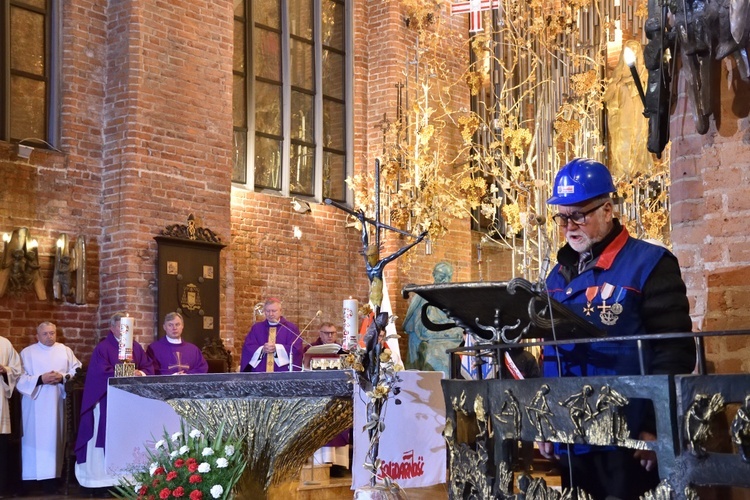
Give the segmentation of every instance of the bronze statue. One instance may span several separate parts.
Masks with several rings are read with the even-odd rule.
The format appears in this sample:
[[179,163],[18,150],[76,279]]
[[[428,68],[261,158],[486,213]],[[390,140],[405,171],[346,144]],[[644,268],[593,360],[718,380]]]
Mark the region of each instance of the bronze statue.
[[0,264],[0,298],[9,290],[13,295],[18,295],[33,288],[39,300],[46,300],[46,290],[41,276],[38,255],[38,243],[30,237],[28,228],[22,227],[14,230],[11,236],[5,238],[4,250]]
[[750,396],[745,397],[744,405],[739,408],[732,422],[730,430],[733,443],[738,445],[739,451],[743,462],[750,463]]
[[646,92],[646,108],[644,113],[649,117],[649,134],[647,144],[648,150],[661,158],[661,153],[669,141],[669,121],[670,99],[671,95],[670,86],[671,79],[668,66],[664,61],[665,51],[673,51],[673,45],[669,35],[665,30],[660,19],[656,17],[650,17],[645,24],[646,37],[649,41],[644,50],[644,64],[649,71]]
[[596,410],[594,417],[599,418],[600,415],[608,415],[610,420],[610,439],[612,444],[616,444],[619,441],[627,438],[627,427],[626,422],[622,414],[622,410],[628,403],[628,399],[607,385],[601,387],[600,392],[595,404]]
[[506,398],[503,402],[499,413],[494,417],[501,423],[512,423],[513,427],[512,433],[506,433],[504,437],[508,439],[520,439],[522,426],[522,416],[519,402],[518,400],[510,389],[504,390]]
[[705,443],[711,435],[711,420],[724,406],[724,401],[723,397],[719,392],[710,397],[705,394],[697,394],[687,411],[685,419],[685,426],[689,449],[693,455],[700,458],[706,456],[707,452],[705,447]]
[[[547,401],[547,396],[550,392],[550,388],[547,384],[543,384],[537,392],[534,397],[526,408],[526,414],[529,421],[537,431],[537,439],[543,441],[555,435],[556,431],[550,418],[553,414]],[[545,433],[545,427],[549,429],[549,433]]]
[[[610,166],[613,176],[625,176],[632,177],[651,171],[653,167],[653,159],[646,146],[648,138],[648,121],[644,114],[644,109],[629,67],[625,62],[623,50],[603,97],[607,107],[607,128],[609,136]],[[628,40],[623,43],[623,48],[629,48],[636,56],[635,67],[639,76],[647,77],[647,72],[643,62],[642,45],[636,40]]]
[[[382,278],[384,269],[387,264],[403,254],[415,245],[421,242],[427,235],[426,231],[417,236],[416,240],[404,246],[395,252],[381,259],[379,255],[380,250],[377,243],[373,244],[369,244],[369,230],[366,223],[373,223],[366,217],[361,209],[359,212],[355,212],[355,216],[360,220],[362,227],[362,242],[363,248],[362,252],[365,258],[366,271],[370,284],[369,300],[378,310],[382,302],[383,294],[382,295],[383,283]],[[377,232],[380,226],[388,227],[382,224],[374,223],[375,228]]]
[[580,393],[573,394],[558,404],[569,409],[569,415],[574,427],[574,439],[577,441],[585,442],[586,434],[584,427],[584,423],[592,418],[594,413],[588,400],[594,391],[591,385],[585,384]]
[[[86,287],[85,278],[85,241],[82,235],[77,237],[74,248],[70,248],[68,234],[62,234],[58,240],[55,258],[55,266],[53,278],[53,297],[57,300],[63,300],[70,299],[77,304],[85,304],[85,291]],[[75,273],[75,283],[73,280],[73,273]]]
[[[443,311],[431,306],[424,311],[425,299],[417,294],[412,299],[407,310],[402,327],[408,335],[408,348],[407,367],[412,369],[442,371],[449,379],[449,359],[445,351],[459,346],[463,338],[463,329],[456,327],[437,332],[427,327],[421,318],[425,314],[431,323],[436,324],[453,323]],[[443,261],[436,264],[433,269],[434,284],[450,282],[453,275],[453,268],[450,263]]]

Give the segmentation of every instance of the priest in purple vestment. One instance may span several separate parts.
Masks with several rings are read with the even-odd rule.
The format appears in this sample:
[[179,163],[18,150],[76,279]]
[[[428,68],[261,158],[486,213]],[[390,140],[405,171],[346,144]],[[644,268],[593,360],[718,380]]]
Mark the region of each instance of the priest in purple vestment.
[[254,324],[247,336],[243,346],[240,365],[241,371],[258,372],[290,371],[290,365],[294,371],[300,371],[303,358],[302,341],[298,327],[282,317],[282,308],[280,300],[275,298],[268,298],[264,304],[264,310],[265,320]]
[[166,315],[163,326],[166,336],[150,344],[147,350],[147,355],[153,361],[155,375],[178,375],[207,373],[208,365],[200,349],[193,344],[185,341],[181,338],[184,326],[184,321],[182,315],[176,312],[172,312]]
[[[75,448],[76,458],[75,473],[80,485],[87,488],[106,488],[117,484],[117,478],[106,473],[104,461],[107,412],[107,395],[108,379],[114,375],[115,366],[118,362],[120,329],[120,319],[125,316],[125,312],[117,312],[110,318],[110,330],[107,336],[95,347],[87,370],[83,393],[79,427]],[[153,375],[153,364],[140,344],[134,340],[132,352],[136,376]]]
[[[331,463],[332,465],[329,472],[332,477],[340,477],[344,476],[349,468],[349,446],[352,436],[352,429],[350,428],[343,431],[336,436],[323,447],[317,450],[313,457],[314,463]],[[324,322],[320,324],[319,333],[319,338],[305,348],[305,351],[312,346],[332,344],[339,344],[337,339],[338,333],[336,325],[331,322]]]

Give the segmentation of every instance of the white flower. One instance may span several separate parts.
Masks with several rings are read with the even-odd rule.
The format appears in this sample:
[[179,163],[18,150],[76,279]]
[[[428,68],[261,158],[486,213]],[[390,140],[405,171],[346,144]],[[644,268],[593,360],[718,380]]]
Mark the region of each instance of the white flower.
[[142,486],[143,486],[142,483],[136,482],[134,485],[134,491],[138,494]]
[[177,457],[179,453],[179,450],[175,450],[171,452],[169,456],[170,456],[171,459],[173,459]]
[[216,464],[217,468],[226,468],[228,465],[228,460],[226,459],[227,458],[221,457],[216,460]]
[[194,439],[195,439],[201,436],[202,435],[201,431],[197,429],[192,429],[188,436]]
[[224,490],[222,486],[220,485],[214,485],[210,490],[210,494],[211,494],[213,498],[218,498],[222,495]]
[[202,456],[210,456],[214,454],[214,450],[212,448],[208,447],[207,447],[202,450]]
[[227,445],[225,448],[225,455],[227,456],[231,456],[235,453],[235,449],[233,445]]
[[174,443],[175,442],[183,435],[182,432],[179,431],[172,434],[171,439]]
[[163,439],[156,442],[154,447],[155,449],[159,449],[165,446],[165,442]]
[[204,462],[199,465],[197,471],[204,474],[210,472],[211,469],[210,464],[206,463],[208,462]]
[[190,449],[186,444],[179,449],[179,454],[182,455],[186,454]]
[[152,477],[159,464],[155,462],[154,462],[155,463],[151,463],[149,467],[149,473]]

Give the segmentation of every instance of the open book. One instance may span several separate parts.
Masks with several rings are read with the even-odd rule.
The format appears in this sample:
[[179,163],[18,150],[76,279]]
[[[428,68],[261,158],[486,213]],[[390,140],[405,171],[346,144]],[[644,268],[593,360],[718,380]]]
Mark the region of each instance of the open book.
[[305,355],[336,355],[342,350],[342,346],[333,342],[332,344],[314,345],[309,347],[305,353]]

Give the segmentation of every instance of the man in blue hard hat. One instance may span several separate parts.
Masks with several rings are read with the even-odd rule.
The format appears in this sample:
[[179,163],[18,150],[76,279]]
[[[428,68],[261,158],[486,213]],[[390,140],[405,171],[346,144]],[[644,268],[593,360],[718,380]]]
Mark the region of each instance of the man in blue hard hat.
[[[685,286],[676,257],[666,249],[631,237],[615,216],[612,195],[616,190],[610,173],[604,164],[588,159],[573,159],[558,172],[548,204],[558,207],[553,219],[563,232],[567,243],[558,251],[556,265],[546,279],[547,290],[550,296],[611,336],[620,336],[691,331],[692,326]],[[580,487],[596,498],[636,499],[659,483],[654,452],[576,444],[567,448],[540,442],[540,453],[549,458],[570,454],[559,462],[563,469],[563,486]],[[638,375],[640,371],[637,342],[602,342],[580,345],[546,346],[544,352],[544,376]],[[695,365],[695,341],[688,339],[652,341],[645,349],[645,374],[691,373]],[[641,401],[630,401],[625,414],[632,439],[655,440],[653,409]]]

